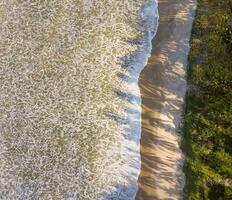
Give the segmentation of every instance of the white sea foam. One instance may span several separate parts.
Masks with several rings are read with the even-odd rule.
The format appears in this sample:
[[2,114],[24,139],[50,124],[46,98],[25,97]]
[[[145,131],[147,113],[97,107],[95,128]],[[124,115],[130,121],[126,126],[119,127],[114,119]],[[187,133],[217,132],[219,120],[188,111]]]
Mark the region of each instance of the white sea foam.
[[131,98],[131,104],[126,108],[127,116],[127,122],[128,122],[125,126],[125,134],[129,136],[124,142],[124,152],[125,158],[128,162],[127,167],[126,165],[130,186],[122,193],[127,196],[119,199],[134,199],[136,194],[137,188],[137,179],[139,175],[141,165],[140,150],[141,124],[141,98],[140,91],[138,85],[138,81],[140,73],[147,63],[149,57],[152,49],[152,40],[156,33],[157,28],[158,24],[158,17],[157,0],[148,0],[143,6],[140,11],[141,17],[142,26],[139,28],[142,33],[142,37],[141,42],[136,51],[132,52],[132,55],[130,56],[128,66],[130,70],[129,76],[127,80],[127,84],[125,86],[127,93]]
[[139,1],[131,0],[120,1],[104,0],[69,0],[27,1],[3,0],[0,4],[0,20],[2,24],[0,34],[1,53],[0,62],[0,163],[0,199],[79,199],[83,200],[104,199],[119,199],[128,200],[134,198],[137,188],[136,182],[139,174],[140,164],[139,143],[141,128],[141,102],[138,85],[139,74],[145,65],[151,49],[151,40],[156,31],[158,15],[157,10],[157,2],[153,0],[143,0]]

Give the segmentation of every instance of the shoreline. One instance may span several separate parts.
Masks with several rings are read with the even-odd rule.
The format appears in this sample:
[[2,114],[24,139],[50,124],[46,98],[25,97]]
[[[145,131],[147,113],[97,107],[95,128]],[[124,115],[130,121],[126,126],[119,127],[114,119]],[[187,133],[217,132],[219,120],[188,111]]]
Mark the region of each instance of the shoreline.
[[162,199],[180,199],[184,185],[184,176],[181,169],[183,164],[183,156],[178,144],[179,142],[179,137],[177,133],[179,124],[181,120],[181,115],[186,89],[186,74],[187,58],[189,50],[189,42],[193,18],[196,5],[196,0],[185,0],[181,1],[175,0],[170,1],[166,0],[158,0],[159,20],[159,24],[157,32],[152,41],[152,52],[147,64],[140,75],[139,84],[142,102],[142,120],[141,145],[140,153],[141,155],[141,169],[138,181],[138,191],[136,197],[137,200]]

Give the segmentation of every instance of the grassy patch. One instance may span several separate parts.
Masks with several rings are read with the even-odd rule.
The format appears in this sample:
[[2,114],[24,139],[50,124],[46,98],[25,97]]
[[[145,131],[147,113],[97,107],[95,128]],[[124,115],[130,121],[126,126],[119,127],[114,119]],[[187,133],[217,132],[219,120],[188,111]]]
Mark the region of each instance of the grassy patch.
[[186,175],[186,180],[185,195],[186,199],[232,199],[232,0],[223,0],[219,1],[211,0],[198,0],[198,6],[193,26],[191,41],[191,48],[189,56],[189,66],[188,79],[189,89],[186,96],[186,107],[183,116],[183,135],[182,148],[186,155],[185,171]]

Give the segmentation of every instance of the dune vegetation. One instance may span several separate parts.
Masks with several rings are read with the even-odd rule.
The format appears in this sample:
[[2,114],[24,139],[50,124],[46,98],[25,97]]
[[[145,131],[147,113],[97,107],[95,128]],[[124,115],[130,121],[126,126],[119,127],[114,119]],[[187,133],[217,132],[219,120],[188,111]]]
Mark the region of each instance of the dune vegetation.
[[222,0],[218,1],[212,0],[198,0],[198,5],[192,31],[191,42],[191,48],[189,56],[188,85],[188,91],[186,95],[186,101],[185,110],[183,114],[183,125],[182,129],[183,135],[182,148],[186,155],[185,171],[186,179],[185,195],[186,199],[232,199],[232,0]]

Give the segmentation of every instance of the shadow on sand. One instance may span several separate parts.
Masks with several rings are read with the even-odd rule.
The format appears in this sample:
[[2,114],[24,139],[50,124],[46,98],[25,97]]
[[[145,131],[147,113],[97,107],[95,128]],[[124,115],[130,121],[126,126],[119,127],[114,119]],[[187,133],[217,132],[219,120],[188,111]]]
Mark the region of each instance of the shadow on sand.
[[[182,192],[184,181],[184,177],[182,173],[179,174],[175,172],[181,171],[183,160],[182,154],[178,145],[179,134],[177,134],[181,116],[181,110],[186,88],[186,74],[184,69],[187,64],[187,57],[189,46],[188,38],[191,28],[191,23],[194,13],[193,1],[189,0],[184,0],[183,5],[178,1],[174,1],[170,2],[165,0],[159,0],[159,12],[160,16],[159,25],[159,29],[153,43],[153,47],[151,56],[148,61],[148,63],[141,73],[139,79],[139,84],[142,102],[142,132],[140,142],[141,170],[138,182],[138,191],[135,199],[142,200],[176,199]],[[128,200],[134,198],[116,196],[123,191],[130,190],[134,183],[130,183],[126,186],[115,185],[116,190],[114,194],[107,194],[105,199],[123,199]],[[134,99],[138,99],[141,97],[125,93],[121,91],[114,91],[121,99],[130,102]],[[124,81],[137,82],[136,77],[119,73],[117,77]],[[123,63],[122,68],[128,68],[131,60],[138,52],[134,52],[134,54],[122,58]],[[175,32],[178,26],[186,27],[185,32],[186,36]],[[137,111],[129,109],[124,110],[129,114]],[[115,119],[120,119],[120,116],[115,116]],[[137,41],[130,40],[132,44]],[[128,137],[125,139],[133,139],[133,137]],[[163,193],[163,198],[159,198]],[[124,130],[131,132],[133,130]]]

